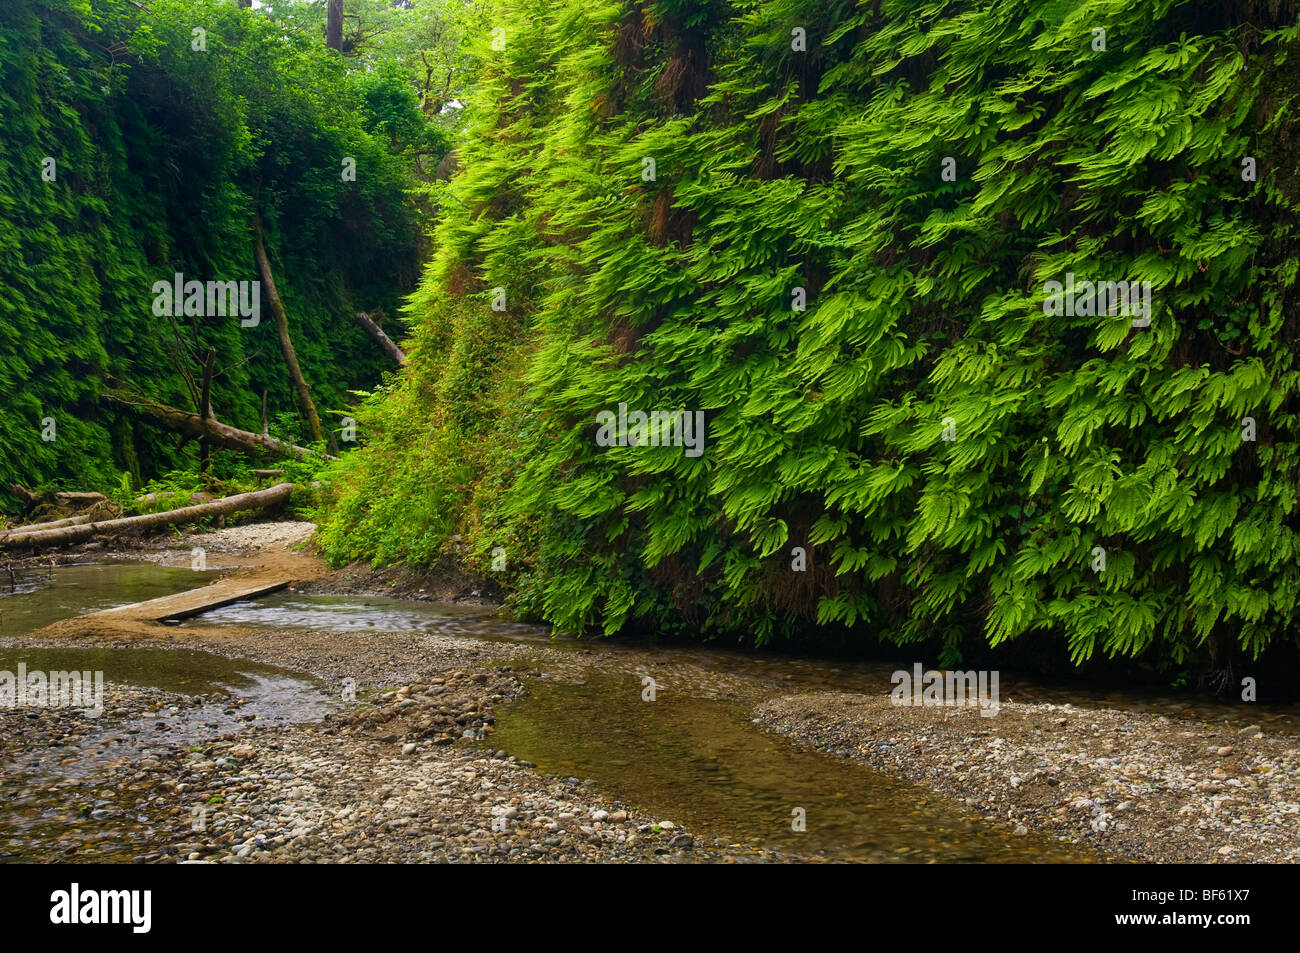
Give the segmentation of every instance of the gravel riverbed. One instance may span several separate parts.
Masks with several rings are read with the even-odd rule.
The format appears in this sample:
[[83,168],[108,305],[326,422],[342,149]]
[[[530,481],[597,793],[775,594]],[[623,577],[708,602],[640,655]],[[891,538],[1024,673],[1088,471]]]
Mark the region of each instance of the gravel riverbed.
[[1300,860],[1300,746],[1295,735],[1265,732],[1257,725],[1240,728],[1138,712],[1078,708],[1071,705],[1003,703],[997,716],[984,717],[974,708],[895,707],[887,696],[828,693],[771,698],[755,711],[761,725],[802,743],[935,788],[984,813],[1026,830],[1035,829],[1111,851],[1120,857],[1149,862],[1204,863],[1229,862],[1295,862]]
[[[247,863],[500,862],[541,861],[662,863],[774,861],[778,855],[737,844],[703,844],[669,819],[652,817],[605,796],[588,780],[544,776],[490,745],[495,706],[515,696],[523,685],[506,668],[498,671],[449,671],[342,705],[320,722],[269,727],[254,719],[238,724],[240,701],[218,693],[189,695],[131,686],[107,685],[105,710],[96,718],[73,708],[38,708],[0,712],[0,759],[6,765],[0,790],[8,802],[12,823],[0,822],[0,855],[23,860]],[[212,721],[216,708],[236,717],[227,725]],[[125,741],[125,750],[107,748],[109,736]]]
[[[790,740],[926,786],[1021,833],[1035,830],[1095,848],[1111,859],[1170,862],[1294,862],[1300,859],[1300,746],[1295,735],[1254,724],[1247,727],[1132,711],[1006,702],[992,719],[971,709],[894,707],[887,696],[830,692],[790,695],[780,663],[722,664],[705,652],[603,644],[600,648],[419,632],[341,632],[291,628],[165,626],[138,618],[126,624],[111,613],[57,624],[29,637],[0,642],[12,647],[189,648],[310,676],[330,710],[323,718],[276,724],[238,697],[209,692],[191,694],[108,682],[105,710],[99,718],[59,708],[0,709],[0,797],[0,859],[162,862],[766,862],[811,859],[703,837],[612,798],[591,780],[547,776],[492,746],[496,712],[540,677],[580,684],[592,673],[623,678],[635,693],[647,674],[667,691],[729,701]],[[427,599],[432,583],[425,578],[369,575],[356,567],[332,575],[301,550],[311,525],[268,522],[119,548],[142,557],[183,565],[195,545],[226,567],[276,565],[326,592],[393,591]],[[480,603],[483,594],[458,582],[436,597]]]

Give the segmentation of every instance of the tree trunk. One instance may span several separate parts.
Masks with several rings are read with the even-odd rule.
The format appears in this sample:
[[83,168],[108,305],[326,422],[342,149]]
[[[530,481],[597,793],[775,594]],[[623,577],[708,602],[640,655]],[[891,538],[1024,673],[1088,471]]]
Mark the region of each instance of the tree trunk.
[[454,149],[447,152],[436,167],[434,177],[438,180],[449,180],[458,168],[459,164],[457,151]]
[[408,363],[406,355],[401,348],[396,345],[372,319],[366,313],[357,313],[356,318],[358,322],[377,343],[384,352],[400,366],[405,367]]
[[420,55],[425,67],[425,77],[421,92],[421,96],[419,106],[422,114],[427,114],[427,112],[434,68],[428,61],[426,53],[423,50]]
[[39,531],[14,533],[3,540],[5,546],[29,546],[40,548],[81,542],[96,535],[137,530],[145,530],[182,523],[195,522],[209,517],[222,516],[249,509],[259,509],[283,503],[289,499],[294,485],[283,483],[270,488],[225,498],[221,500],[166,512],[77,525]]
[[[211,399],[210,401],[212,379],[215,367],[216,351],[215,347],[210,346],[205,363],[202,384],[202,391],[199,412],[202,419],[206,421],[212,418]],[[201,442],[200,473],[207,473],[209,468],[211,445],[207,438],[203,438]]]
[[257,263],[276,325],[280,343],[293,385],[297,392],[303,415],[308,425],[313,440],[322,442],[326,439],[306,381],[302,374],[290,336],[287,317],[274,283],[269,261],[265,250],[261,223],[259,218],[254,225],[255,251]]
[[241,451],[258,456],[289,457],[300,459],[317,455],[313,451],[267,436],[244,431],[219,422],[215,417],[205,418],[164,404],[148,401],[122,391],[108,390],[103,395],[105,399],[122,406],[190,439],[205,438],[213,445]]
[[327,0],[326,46],[341,53],[342,49],[342,34],[343,0]]

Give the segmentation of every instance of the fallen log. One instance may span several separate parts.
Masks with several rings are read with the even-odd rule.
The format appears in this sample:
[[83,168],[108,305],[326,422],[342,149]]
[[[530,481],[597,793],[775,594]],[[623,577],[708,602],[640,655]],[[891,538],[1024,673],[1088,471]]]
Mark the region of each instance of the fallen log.
[[33,491],[13,483],[9,488],[11,493],[21,499],[30,507],[43,504],[74,508],[86,508],[107,500],[103,494],[98,492],[62,491],[51,492],[43,491]]
[[10,536],[16,533],[27,533],[61,528],[67,526],[84,524],[92,520],[89,515],[83,514],[75,516],[46,522],[34,523],[11,528],[0,533],[0,545],[4,544]]
[[97,535],[138,530],[146,530],[232,514],[240,511],[270,507],[288,501],[294,485],[283,483],[266,489],[240,494],[211,502],[160,513],[88,523],[40,531],[14,533],[2,541],[5,546],[29,546],[40,548],[77,543]]
[[[103,392],[104,399],[127,408],[133,412],[191,439],[205,439],[212,445],[238,450],[254,455],[301,458],[317,456],[313,451],[267,436],[244,431],[219,422],[215,417],[204,417],[163,404],[144,399],[120,390],[110,389]],[[334,459],[328,455],[324,455],[326,459]]]
[[361,326],[378,344],[385,353],[400,366],[407,367],[408,360],[404,351],[392,341],[378,325],[364,312],[356,313],[356,319]]
[[160,502],[165,503],[184,501],[186,503],[202,503],[211,502],[220,498],[216,494],[205,491],[188,492],[184,491],[162,491],[148,493],[136,498],[133,502],[133,507],[138,508],[148,507]]
[[108,500],[104,494],[96,492],[55,492],[53,496],[55,504],[76,507],[87,507]]
[[29,508],[37,503],[39,498],[38,494],[18,484],[11,484],[9,487],[10,493],[22,500],[27,504]]

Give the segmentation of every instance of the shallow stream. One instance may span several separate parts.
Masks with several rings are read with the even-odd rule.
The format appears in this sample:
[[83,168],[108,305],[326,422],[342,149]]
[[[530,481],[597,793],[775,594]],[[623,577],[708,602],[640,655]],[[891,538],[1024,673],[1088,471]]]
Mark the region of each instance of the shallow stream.
[[[442,636],[533,642],[583,654],[590,673],[585,679],[528,678],[526,696],[499,709],[491,745],[535,764],[542,773],[594,779],[608,794],[709,839],[831,859],[913,862],[1079,861],[1096,859],[1089,851],[1033,834],[1019,836],[930,790],[823,754],[801,749],[751,723],[748,703],[717,693],[672,692],[652,705],[644,703],[627,658],[646,658],[644,646],[551,640],[545,628],[501,622],[486,610],[395,599],[286,591],[212,610],[185,625],[320,629],[359,633],[414,632]],[[310,677],[198,651],[149,648],[15,648],[14,638],[71,615],[178,592],[202,583],[191,570],[132,563],[42,569],[0,596],[0,670],[102,670],[105,681],[219,698],[182,709],[163,710],[40,748],[7,749],[0,739],[0,850],[21,859],[23,838],[45,825],[100,825],[93,836],[112,837],[114,824],[130,826],[130,819],[60,798],[61,787],[123,759],[142,759],[158,748],[236,732],[251,721],[268,724],[318,720],[335,704]],[[653,648],[655,666],[690,665],[787,692],[821,690],[888,692],[891,665],[757,656],[706,648]],[[1114,693],[1085,693],[1021,682],[1014,690],[1020,698],[1088,705],[1116,704]],[[1154,697],[1128,699],[1129,706],[1184,715],[1190,707],[1186,699]],[[1230,707],[1198,702],[1198,717],[1232,717]]]

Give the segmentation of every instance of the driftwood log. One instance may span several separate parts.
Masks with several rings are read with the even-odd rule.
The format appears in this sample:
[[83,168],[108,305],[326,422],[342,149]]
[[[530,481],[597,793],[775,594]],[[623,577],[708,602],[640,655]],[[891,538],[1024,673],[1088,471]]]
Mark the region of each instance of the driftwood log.
[[44,529],[24,529],[0,539],[0,544],[9,547],[25,546],[44,548],[81,542],[96,535],[152,529],[229,515],[240,511],[266,508],[286,502],[290,497],[293,487],[291,483],[283,483],[266,489],[236,495],[211,502],[160,513]]

